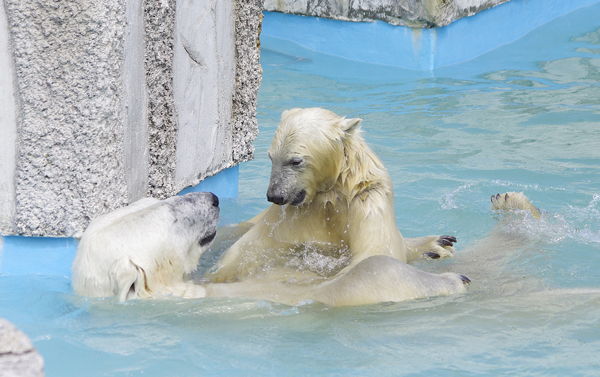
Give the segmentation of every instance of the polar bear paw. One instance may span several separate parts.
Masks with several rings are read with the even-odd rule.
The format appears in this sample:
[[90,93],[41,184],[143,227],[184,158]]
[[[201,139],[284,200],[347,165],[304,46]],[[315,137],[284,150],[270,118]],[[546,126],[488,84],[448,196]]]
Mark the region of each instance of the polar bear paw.
[[454,251],[453,244],[457,242],[457,239],[453,236],[445,235],[441,235],[435,242],[436,244],[432,245],[433,249],[422,254],[425,259],[439,259],[443,257],[450,257]]
[[491,206],[492,210],[501,210],[505,211],[522,210],[529,210],[534,218],[540,220],[540,212],[530,201],[523,193],[511,192],[506,192],[508,193],[493,195],[491,197]]
[[454,250],[453,246],[457,241],[455,237],[447,235],[443,235],[441,236],[430,236],[414,238],[405,238],[408,251],[408,261],[410,261],[418,258],[429,259],[437,259],[451,257],[455,250]]

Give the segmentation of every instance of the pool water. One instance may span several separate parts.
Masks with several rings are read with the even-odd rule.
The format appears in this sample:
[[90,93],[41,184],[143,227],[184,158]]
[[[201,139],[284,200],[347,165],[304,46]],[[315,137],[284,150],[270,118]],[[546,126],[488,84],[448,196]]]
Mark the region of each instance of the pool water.
[[[468,274],[473,281],[465,295],[335,309],[316,303],[294,307],[245,299],[153,300],[119,303],[112,299],[85,299],[71,294],[69,277],[38,275],[0,275],[0,313],[30,336],[45,359],[47,376],[273,376],[524,375],[597,375],[600,371],[600,139],[600,12],[600,4],[570,13],[539,28],[519,40],[465,63],[424,73],[345,60],[307,50],[288,42],[271,38],[262,39],[263,80],[259,95],[259,136],[255,143],[256,159],[241,166],[239,198],[222,200],[222,225],[237,223],[251,217],[268,206],[265,196],[271,167],[266,153],[283,109],[322,106],[342,115],[363,118],[364,137],[382,159],[394,182],[397,224],[405,237],[447,233],[458,237],[456,256],[441,261],[419,261],[416,266],[432,272],[453,271]],[[543,213],[541,222],[522,214],[504,216],[490,211],[489,196],[506,191],[523,191]],[[518,240],[518,247],[478,242],[487,238],[493,230]],[[211,264],[219,251],[212,250],[202,259],[202,269]]]

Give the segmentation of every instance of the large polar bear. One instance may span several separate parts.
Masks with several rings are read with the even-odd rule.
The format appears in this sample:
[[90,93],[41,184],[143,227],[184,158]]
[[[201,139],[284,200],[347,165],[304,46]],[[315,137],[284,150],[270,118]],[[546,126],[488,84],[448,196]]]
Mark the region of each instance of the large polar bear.
[[76,294],[93,297],[105,297],[117,295],[120,301],[169,295],[191,298],[205,297],[205,288],[186,281],[186,276],[197,267],[201,254],[207,249],[215,236],[219,217],[218,199],[213,193],[203,192],[173,197],[163,201],[151,198],[142,199],[126,207],[113,211],[92,221],[81,238],[72,268],[72,286]]
[[[284,112],[269,152],[272,169],[267,199],[274,204],[250,222],[253,226],[224,254],[208,277],[213,283],[234,282],[247,294],[254,289],[248,285],[260,285],[256,290],[276,294],[276,301],[291,302],[300,299],[314,299],[336,305],[356,304],[385,301],[399,301],[407,299],[464,292],[468,279],[464,276],[452,273],[436,275],[427,273],[411,266],[406,263],[418,257],[437,258],[451,255],[454,236],[431,236],[414,239],[404,239],[396,226],[392,181],[381,161],[365,142],[359,131],[360,119],[347,119],[320,108],[288,110]],[[210,295],[236,295],[234,287],[214,287],[207,288]],[[267,288],[276,282],[284,283],[283,287]],[[293,291],[293,297],[284,297]]]
[[[356,305],[389,301],[398,301],[465,292],[469,278],[455,273],[432,274],[418,269],[406,263],[418,258],[429,259],[450,256],[456,239],[450,236],[432,236],[409,239],[403,238],[396,225],[394,210],[394,196],[391,180],[381,161],[364,141],[359,130],[360,119],[347,119],[320,108],[288,110],[284,112],[269,152],[273,167],[266,198],[274,204],[246,224],[249,229],[221,258],[207,276],[212,283],[204,285],[208,296],[244,297],[270,300],[294,305],[308,299],[332,305]],[[539,213],[521,192],[492,196],[492,209],[509,211],[515,209],[529,210],[539,219]]]

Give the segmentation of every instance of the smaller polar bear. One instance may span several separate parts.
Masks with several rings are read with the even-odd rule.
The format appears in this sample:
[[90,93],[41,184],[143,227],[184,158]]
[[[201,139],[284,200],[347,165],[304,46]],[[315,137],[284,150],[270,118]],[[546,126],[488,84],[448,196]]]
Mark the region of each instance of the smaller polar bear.
[[202,192],[178,196],[163,200],[148,198],[142,199],[128,206],[106,214],[92,221],[82,236],[72,268],[72,286],[76,294],[92,297],[105,297],[117,295],[120,301],[169,295],[173,295],[188,298],[205,297],[205,288],[186,281],[187,275],[196,269],[201,255],[208,248],[215,236],[219,217],[218,199],[213,193]]

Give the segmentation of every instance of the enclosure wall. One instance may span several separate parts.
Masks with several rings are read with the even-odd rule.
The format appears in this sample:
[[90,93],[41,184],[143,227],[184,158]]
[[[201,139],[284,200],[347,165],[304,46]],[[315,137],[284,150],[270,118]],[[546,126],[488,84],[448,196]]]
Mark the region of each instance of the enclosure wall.
[[258,40],[262,18],[262,0],[143,0],[91,1],[5,0],[0,6],[0,133],[0,231],[4,235],[69,237],[80,233],[92,218],[146,196],[165,198],[254,156],[252,140],[257,136],[256,99],[261,76]]

